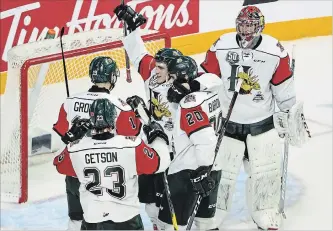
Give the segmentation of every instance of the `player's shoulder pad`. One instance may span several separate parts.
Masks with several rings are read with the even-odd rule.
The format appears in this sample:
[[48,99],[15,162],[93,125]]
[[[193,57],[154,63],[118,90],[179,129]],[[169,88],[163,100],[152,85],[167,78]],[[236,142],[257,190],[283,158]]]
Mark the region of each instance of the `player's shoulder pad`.
[[109,95],[109,97],[108,97],[112,104],[114,104],[119,110],[124,111],[130,111],[132,110],[130,106],[126,103],[126,101],[118,97],[112,96],[114,95]]
[[257,49],[258,51],[262,51],[279,57],[282,58],[286,57],[288,53],[287,52],[287,51],[282,45],[279,40],[271,36],[266,34],[262,34],[262,40],[260,45]]
[[237,33],[235,32],[229,32],[231,33],[226,33],[220,36],[219,39],[217,39],[211,47],[210,51],[215,51],[219,49],[226,49],[239,48],[238,43],[237,45],[236,37]]
[[208,92],[203,91],[201,92],[193,92],[187,95],[181,100],[179,104],[181,108],[186,109],[194,108],[195,107],[199,106],[205,101],[207,96],[210,93]]

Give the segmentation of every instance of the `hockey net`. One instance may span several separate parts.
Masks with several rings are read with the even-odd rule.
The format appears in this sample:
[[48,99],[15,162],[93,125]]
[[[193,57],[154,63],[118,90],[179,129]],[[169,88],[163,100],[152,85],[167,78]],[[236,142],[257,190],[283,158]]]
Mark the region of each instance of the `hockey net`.
[[[8,53],[8,70],[6,92],[1,98],[1,202],[26,202],[28,197],[28,167],[31,160],[44,153],[52,153],[64,147],[58,135],[51,128],[56,121],[60,107],[67,95],[65,86],[63,65],[60,44],[60,40],[56,38],[29,43],[12,48]],[[70,94],[87,91],[91,85],[88,75],[89,65],[92,59],[97,56],[110,56],[115,60],[122,73],[116,84],[115,91],[120,97],[124,96],[124,92],[134,92],[138,87],[139,80],[135,79],[130,84],[125,81],[126,75],[123,70],[126,64],[122,41],[122,29],[103,29],[63,36],[63,43]],[[141,31],[142,37],[149,53],[153,55],[160,49],[164,47],[170,47],[170,38],[167,34],[154,31]],[[131,67],[131,73],[138,72]],[[49,167],[52,168],[52,162]]]

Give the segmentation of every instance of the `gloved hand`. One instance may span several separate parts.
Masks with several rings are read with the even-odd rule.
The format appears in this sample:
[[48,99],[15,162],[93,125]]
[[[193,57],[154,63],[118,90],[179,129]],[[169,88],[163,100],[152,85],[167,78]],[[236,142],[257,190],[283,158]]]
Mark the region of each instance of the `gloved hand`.
[[193,80],[188,83],[181,83],[176,80],[172,83],[174,84],[169,88],[167,96],[167,98],[169,102],[178,103],[182,100],[181,99],[187,95],[192,92],[196,92],[196,91],[200,90],[200,84],[198,81],[194,80]]
[[69,130],[69,131],[65,133],[65,135],[60,139],[66,144],[68,144],[75,141],[83,138],[87,132],[88,130],[92,128],[92,126],[90,122],[90,119],[82,119],[78,116],[77,116],[73,118],[72,122],[72,126]]
[[164,130],[160,124],[154,121],[153,121],[148,124],[149,125],[144,125],[143,128],[143,130],[147,138],[149,144],[153,142],[157,137],[161,138],[165,141],[168,146],[169,144],[169,142],[168,137],[164,131]]
[[191,177],[191,181],[193,188],[193,189],[197,194],[201,194],[203,198],[204,197],[207,197],[215,187],[215,182],[213,178],[209,175],[208,176],[208,172],[210,168],[209,166],[201,166],[193,172]]
[[144,100],[140,97],[136,95],[129,97],[126,99],[126,103],[130,106],[135,113],[137,117],[141,117],[142,115],[139,114],[138,109],[138,105],[142,105],[148,117],[150,118],[151,115],[145,104]]
[[114,9],[114,12],[119,20],[124,20],[126,23],[128,27],[127,29],[131,32],[133,31],[140,26],[146,23],[147,20],[140,14],[139,14],[136,12],[129,6],[121,4]]

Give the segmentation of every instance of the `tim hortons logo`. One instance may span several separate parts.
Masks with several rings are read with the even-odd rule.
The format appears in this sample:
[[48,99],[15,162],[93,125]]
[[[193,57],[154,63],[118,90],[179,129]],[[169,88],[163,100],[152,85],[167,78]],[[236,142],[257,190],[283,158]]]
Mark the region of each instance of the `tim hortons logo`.
[[[49,28],[55,29],[57,36],[61,27],[65,26],[65,33],[70,34],[97,29],[112,28],[121,28],[122,24],[117,18],[113,11],[120,1],[88,0],[45,1],[18,0],[14,1],[10,0],[2,0],[2,8],[0,13],[1,27],[1,71],[6,71],[7,51],[14,46],[26,43],[44,39]],[[142,14],[147,18],[147,23],[141,28],[168,32],[172,36],[176,36],[194,33],[197,33],[199,29],[199,0],[171,0],[167,1],[163,0],[128,0],[124,2],[129,5],[136,11]]]

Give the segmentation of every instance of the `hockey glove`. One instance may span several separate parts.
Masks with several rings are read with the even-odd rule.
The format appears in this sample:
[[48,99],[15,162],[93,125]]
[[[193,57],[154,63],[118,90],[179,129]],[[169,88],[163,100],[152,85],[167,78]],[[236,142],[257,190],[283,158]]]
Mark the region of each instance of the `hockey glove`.
[[193,188],[193,189],[197,194],[201,194],[203,196],[201,197],[206,197],[210,195],[211,191],[215,188],[215,182],[213,178],[209,175],[208,174],[210,167],[204,166],[202,166],[200,167],[194,171],[191,177],[191,181]]
[[200,84],[198,81],[194,80],[193,80],[188,83],[179,83],[176,79],[173,83],[173,85],[169,88],[167,96],[168,101],[174,103],[179,103],[183,97],[184,97],[190,93],[193,92],[200,90]]
[[129,104],[132,109],[135,113],[137,117],[140,117],[140,115],[137,109],[139,104],[141,104],[147,114],[148,117],[150,118],[151,115],[149,111],[146,106],[145,102],[144,101],[142,98],[136,95],[129,97],[126,99],[126,103]]
[[147,138],[149,144],[151,144],[157,137],[161,138],[165,141],[168,146],[169,144],[169,142],[168,137],[164,131],[161,125],[158,123],[154,121],[153,121],[148,124],[149,125],[144,125],[143,128],[143,130]]
[[65,133],[65,135],[60,139],[66,144],[68,144],[75,141],[83,138],[84,137],[88,130],[92,128],[92,126],[89,119],[82,119],[78,116],[76,116],[72,121],[72,126],[69,130],[69,131]]
[[133,31],[140,26],[146,23],[147,19],[145,18],[140,14],[139,14],[136,12],[129,6],[121,4],[114,9],[114,12],[119,20],[123,20],[127,23],[128,27],[128,29],[131,33]]

